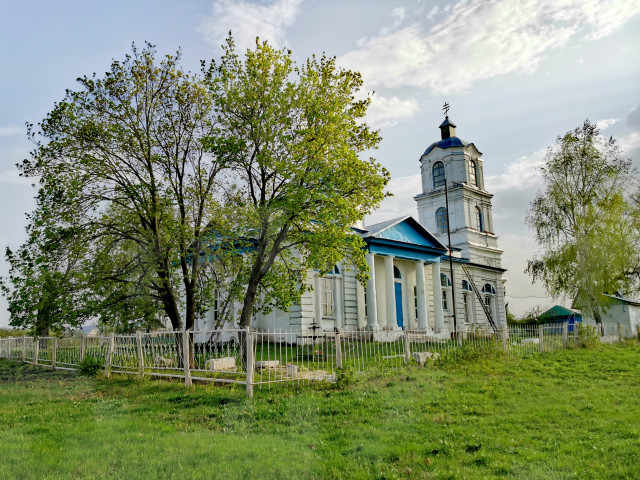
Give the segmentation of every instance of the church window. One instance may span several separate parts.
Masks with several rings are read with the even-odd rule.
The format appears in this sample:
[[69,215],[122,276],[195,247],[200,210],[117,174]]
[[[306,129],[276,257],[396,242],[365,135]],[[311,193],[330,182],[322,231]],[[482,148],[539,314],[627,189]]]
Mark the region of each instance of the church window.
[[476,162],[472,159],[470,159],[469,164],[469,170],[470,184],[476,186],[477,186],[477,167]]
[[475,206],[475,212],[476,228],[478,231],[483,232],[484,230],[484,225],[483,216],[481,211],[479,207]]
[[401,274],[397,266],[394,266],[393,269],[394,275],[394,279],[402,279]]
[[452,285],[450,280],[447,274],[441,272],[440,277],[440,281],[442,289],[442,307],[444,311],[448,311],[448,291]]
[[436,226],[438,234],[443,234],[447,232],[448,226],[448,220],[447,209],[443,207],[439,207],[436,212]]
[[463,294],[464,317],[464,322],[467,323],[471,323],[471,316],[470,318],[471,307],[470,302],[472,301],[471,297],[468,292],[464,291]]
[[443,162],[439,161],[433,165],[432,173],[433,175],[433,185],[435,189],[444,185],[445,177],[445,168]]
[[491,296],[485,296],[484,299],[485,305],[489,314],[493,320],[493,310],[492,306],[493,302],[493,297]]
[[415,318],[418,319],[418,301],[417,288],[418,287],[414,286],[414,308]]
[[334,309],[333,286],[333,278],[329,277],[322,277],[321,280],[321,294],[322,316],[330,318],[334,316]]
[[495,289],[490,283],[487,283],[483,286],[482,291],[485,293],[494,295],[496,294],[496,290]]
[[482,289],[483,293],[485,293],[484,300],[484,304],[492,319],[494,315],[493,310],[494,312],[493,305],[496,292],[495,288],[489,283],[485,283]]

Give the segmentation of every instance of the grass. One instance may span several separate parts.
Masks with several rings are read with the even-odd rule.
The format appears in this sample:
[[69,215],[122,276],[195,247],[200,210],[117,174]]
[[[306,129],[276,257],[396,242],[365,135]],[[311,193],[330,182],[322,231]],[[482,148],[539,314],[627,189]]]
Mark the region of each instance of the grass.
[[0,359],[0,478],[97,478],[458,478],[640,478],[640,346],[622,344],[589,350],[577,349],[521,358],[476,358],[472,361],[447,363],[439,367],[396,369],[361,378],[341,391],[329,385],[300,389],[257,390],[253,402],[245,398],[243,389],[201,385],[188,389],[178,382],[142,380],[121,376],[106,381]]

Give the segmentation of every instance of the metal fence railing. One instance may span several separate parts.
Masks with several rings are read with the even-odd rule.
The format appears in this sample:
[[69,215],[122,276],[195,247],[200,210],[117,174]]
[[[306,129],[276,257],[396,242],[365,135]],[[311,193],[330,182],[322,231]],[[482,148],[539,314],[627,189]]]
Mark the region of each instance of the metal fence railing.
[[469,329],[457,332],[424,330],[336,331],[254,331],[247,329],[234,329],[156,332],[92,337],[12,337],[0,339],[0,357],[19,360],[56,369],[78,369],[90,356],[93,363],[103,364],[106,377],[115,373],[177,378],[189,385],[193,380],[245,385],[248,396],[252,396],[254,387],[267,388],[281,384],[303,384],[319,381],[336,382],[343,374],[364,372],[378,368],[395,368],[409,364],[424,366],[437,361],[494,354],[520,356],[559,350],[575,346],[588,337],[606,342],[619,341],[629,335],[622,326],[598,328],[577,325],[570,327],[566,324],[557,324],[509,326],[497,331],[487,328]]

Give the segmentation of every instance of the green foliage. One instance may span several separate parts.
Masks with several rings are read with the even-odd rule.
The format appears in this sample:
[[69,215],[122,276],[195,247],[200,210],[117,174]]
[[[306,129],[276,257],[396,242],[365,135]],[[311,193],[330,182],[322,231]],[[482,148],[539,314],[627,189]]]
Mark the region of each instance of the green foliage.
[[100,358],[89,355],[87,355],[79,362],[78,367],[79,370],[83,375],[94,376],[101,370],[104,368],[104,359]]
[[361,281],[367,272],[362,240],[348,228],[379,205],[389,174],[374,159],[362,160],[361,153],[376,148],[381,138],[363,122],[370,99],[355,100],[363,83],[360,74],[336,67],[335,58],[312,58],[298,66],[289,51],[276,51],[265,42],[246,52],[244,62],[236,55],[231,37],[221,61],[195,76],[180,69],[180,52],[157,61],[155,48],[148,43],[141,51],[134,45],[123,61],[114,60],[106,74],[79,77],[79,90],[70,90],[36,128],[29,126],[29,135],[37,148],[20,166],[22,176],[40,179],[36,210],[29,215],[29,241],[16,253],[6,250],[11,270],[1,289],[9,301],[13,325],[34,328],[40,335],[82,325],[88,318],[97,318],[103,327],[120,332],[155,326],[161,308],[174,328],[190,327],[216,304],[219,324],[229,319],[233,302],[244,298],[241,322],[245,326],[254,310],[286,309],[301,299],[309,269],[327,272],[340,260],[354,266]]
[[578,332],[577,347],[583,348],[592,349],[600,345],[599,336],[598,332],[595,326],[582,324],[578,327]]
[[25,335],[28,333],[24,330],[16,329],[0,328],[0,338],[16,337],[20,337]]
[[266,312],[275,307],[285,309],[298,302],[307,287],[306,276],[311,268],[328,273],[340,260],[354,266],[361,281],[366,278],[367,269],[362,240],[348,228],[379,205],[390,174],[373,159],[362,160],[361,153],[377,147],[380,140],[378,132],[370,130],[363,120],[370,102],[369,96],[357,101],[362,80],[359,74],[337,67],[335,58],[313,57],[298,65],[289,50],[277,50],[266,43],[256,42],[256,48],[247,51],[243,60],[236,54],[233,40],[229,37],[220,64],[211,63],[206,79],[212,94],[217,123],[205,143],[233,174],[243,212],[240,230],[253,240],[253,248],[244,255],[244,265],[240,274],[246,287],[240,323],[246,326],[255,308]]
[[343,389],[351,385],[355,382],[356,376],[356,369],[351,365],[346,365],[341,368],[336,368],[336,381],[335,385],[337,389]]
[[36,128],[30,126],[29,135],[36,145],[33,155],[19,166],[23,176],[40,178],[36,210],[30,215],[29,240],[16,255],[6,252],[13,271],[3,290],[10,303],[13,323],[45,332],[48,327],[80,326],[87,318],[97,317],[103,325],[121,332],[154,325],[162,308],[174,327],[192,328],[196,317],[203,314],[212,303],[214,280],[199,261],[210,253],[211,235],[216,232],[217,257],[229,250],[223,247],[229,236],[227,219],[235,216],[225,205],[225,195],[233,193],[233,188],[222,189],[219,180],[221,162],[205,151],[200,139],[210,132],[213,122],[211,97],[200,76],[185,73],[179,66],[180,53],[157,60],[154,46],[147,44],[141,51],[134,45],[123,61],[114,60],[106,74],[79,77],[79,90],[70,90]]
[[544,189],[532,203],[527,220],[543,250],[528,262],[527,272],[543,283],[548,292],[555,296],[564,295],[574,298],[582,310],[599,320],[601,312],[605,307],[603,294],[616,292],[627,283],[626,273],[637,267],[638,223],[633,220],[637,213],[626,197],[632,184],[631,162],[622,158],[620,150],[613,138],[605,139],[599,136],[598,127],[587,120],[582,126],[557,139],[556,145],[548,150],[541,172],[545,183]]

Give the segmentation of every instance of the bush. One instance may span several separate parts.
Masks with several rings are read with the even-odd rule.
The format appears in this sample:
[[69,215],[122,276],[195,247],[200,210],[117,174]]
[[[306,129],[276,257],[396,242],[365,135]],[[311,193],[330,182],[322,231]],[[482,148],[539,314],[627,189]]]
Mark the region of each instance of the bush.
[[582,348],[593,348],[599,344],[599,337],[598,332],[595,326],[582,324],[579,328],[578,335],[578,346]]
[[90,376],[95,376],[104,366],[104,360],[100,358],[88,355],[78,364],[79,370],[82,374]]
[[336,369],[336,388],[342,389],[350,385],[355,381],[356,375],[356,371],[354,367],[350,365],[347,365],[343,367]]

